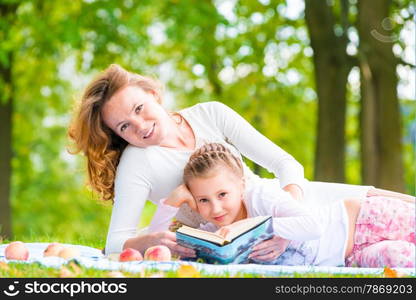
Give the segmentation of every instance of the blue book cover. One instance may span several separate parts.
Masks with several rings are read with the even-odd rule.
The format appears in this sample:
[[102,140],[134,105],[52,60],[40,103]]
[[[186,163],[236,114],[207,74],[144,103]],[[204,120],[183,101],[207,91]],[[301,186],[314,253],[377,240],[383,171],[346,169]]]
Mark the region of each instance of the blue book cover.
[[251,224],[242,232],[241,228],[235,232],[235,237],[228,241],[228,240],[216,237],[214,233],[203,232],[200,230],[194,229],[188,230],[191,227],[183,226],[176,231],[176,235],[177,243],[183,246],[194,249],[197,255],[197,259],[202,259],[205,263],[220,264],[226,264],[235,263],[233,264],[249,263],[248,255],[251,253],[251,247],[260,242],[268,239],[273,236],[273,231],[272,216],[264,216],[247,219]]

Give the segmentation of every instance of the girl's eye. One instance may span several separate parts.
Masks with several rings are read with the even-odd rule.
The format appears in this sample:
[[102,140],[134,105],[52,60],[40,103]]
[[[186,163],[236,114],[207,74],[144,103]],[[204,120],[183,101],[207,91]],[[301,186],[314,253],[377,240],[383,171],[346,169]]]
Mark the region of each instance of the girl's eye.
[[219,194],[220,197],[224,197],[228,194],[225,192],[223,192]]
[[199,200],[200,203],[204,203],[208,202],[208,199],[204,198],[200,199]]
[[120,129],[121,132],[123,132],[126,128],[127,130],[128,124],[123,124]]
[[142,110],[143,106],[143,104],[140,105],[139,105],[135,108],[135,112],[138,113]]

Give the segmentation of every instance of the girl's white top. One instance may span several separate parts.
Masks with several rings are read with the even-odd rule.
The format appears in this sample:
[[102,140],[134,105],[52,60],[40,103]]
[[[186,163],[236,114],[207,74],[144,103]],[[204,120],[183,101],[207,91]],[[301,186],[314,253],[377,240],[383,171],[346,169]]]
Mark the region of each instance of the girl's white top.
[[[137,236],[140,217],[147,199],[158,205],[160,199],[167,197],[173,189],[182,183],[183,170],[190,156],[194,151],[205,143],[215,142],[225,144],[238,158],[242,155],[255,162],[274,174],[279,179],[274,182],[279,187],[283,187],[289,184],[297,184],[303,189],[304,193],[308,193],[308,183],[304,178],[303,167],[291,156],[260,133],[243,118],[229,107],[219,102],[208,102],[198,104],[180,111],[180,113],[191,126],[196,140],[195,150],[179,150],[157,146],[152,146],[145,148],[140,148],[129,145],[123,152],[117,169],[115,181],[115,195],[111,218],[106,241],[105,253],[121,252],[125,241],[130,238]],[[191,226],[197,227],[203,220],[199,215],[191,211],[189,207],[183,205],[175,217],[182,222]],[[244,169],[247,186],[263,181],[244,164]],[[163,224],[167,227],[167,219],[158,219],[158,215],[153,217],[151,229]],[[344,192],[345,188],[334,187],[335,190]],[[340,193],[332,193],[331,196],[336,196]],[[347,188],[347,190],[356,190],[356,188]],[[318,200],[325,202],[324,197]]]
[[[345,266],[345,260],[344,254],[347,245],[348,229],[348,216],[342,199],[319,207],[309,207],[301,204],[294,200],[289,193],[273,185],[267,183],[250,186],[246,191],[244,201],[247,211],[248,217],[263,216],[273,216],[273,226],[275,234],[291,241],[287,250],[278,260],[270,263],[289,265]],[[175,215],[177,208],[166,205],[163,198],[159,204],[156,214],[166,219]],[[200,225],[200,229],[213,232],[219,230],[217,226],[211,223]],[[365,197],[364,193],[356,193],[356,197]],[[365,192],[365,188],[360,189]]]

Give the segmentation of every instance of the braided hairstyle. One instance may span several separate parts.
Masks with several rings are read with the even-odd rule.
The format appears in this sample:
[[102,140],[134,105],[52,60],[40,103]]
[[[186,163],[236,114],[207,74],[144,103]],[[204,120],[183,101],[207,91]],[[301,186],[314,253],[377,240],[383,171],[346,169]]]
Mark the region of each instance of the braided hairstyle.
[[188,186],[189,181],[194,178],[209,177],[213,171],[219,166],[224,166],[229,168],[236,175],[243,178],[243,166],[241,161],[237,157],[232,154],[230,150],[223,145],[219,143],[209,143],[202,146],[192,154],[184,170],[183,178],[183,182]]

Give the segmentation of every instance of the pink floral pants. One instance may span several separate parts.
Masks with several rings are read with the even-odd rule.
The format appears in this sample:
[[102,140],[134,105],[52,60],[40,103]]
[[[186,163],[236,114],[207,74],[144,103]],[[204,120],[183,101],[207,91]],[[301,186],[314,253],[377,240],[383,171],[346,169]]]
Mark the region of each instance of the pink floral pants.
[[415,267],[415,261],[416,257],[415,250],[416,245],[415,232],[415,204],[406,202],[395,198],[378,196],[368,197],[362,201],[359,215],[356,223],[354,241],[354,245],[352,253],[346,260],[346,266],[369,267]]

